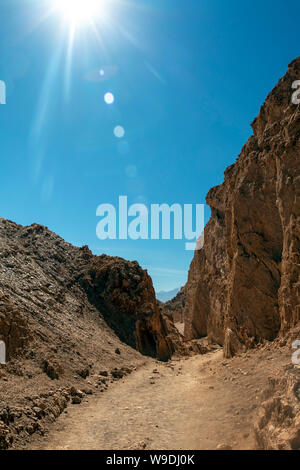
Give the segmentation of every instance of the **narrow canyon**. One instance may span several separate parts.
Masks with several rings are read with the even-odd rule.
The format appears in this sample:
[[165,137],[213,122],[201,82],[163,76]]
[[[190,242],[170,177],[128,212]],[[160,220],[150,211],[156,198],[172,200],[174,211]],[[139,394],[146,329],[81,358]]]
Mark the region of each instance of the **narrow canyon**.
[[164,303],[157,301],[150,275],[136,263],[115,257],[94,255],[87,246],[76,248],[45,227],[35,224],[25,227],[0,218],[0,339],[6,346],[6,364],[0,365],[0,449],[235,449],[300,449],[300,352],[297,360],[297,343],[300,337],[300,107],[292,102],[293,83],[300,79],[300,57],[291,63],[286,74],[269,94],[252,126],[253,134],[243,148],[235,163],[226,169],[224,183],[208,191],[207,200],[211,215],[190,267],[187,283],[172,301]]

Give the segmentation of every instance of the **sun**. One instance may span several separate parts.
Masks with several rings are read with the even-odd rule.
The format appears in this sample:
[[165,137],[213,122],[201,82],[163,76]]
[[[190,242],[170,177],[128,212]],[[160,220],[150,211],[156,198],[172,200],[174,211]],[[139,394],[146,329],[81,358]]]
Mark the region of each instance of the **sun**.
[[94,20],[103,15],[104,11],[105,0],[54,0],[55,9],[61,11],[67,20],[74,24],[86,23]]

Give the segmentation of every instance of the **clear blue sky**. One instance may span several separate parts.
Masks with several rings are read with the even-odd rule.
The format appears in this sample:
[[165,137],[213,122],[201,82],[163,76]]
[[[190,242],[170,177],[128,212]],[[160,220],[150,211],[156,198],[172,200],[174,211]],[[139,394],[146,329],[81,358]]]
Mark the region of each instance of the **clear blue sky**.
[[[138,261],[152,276],[157,290],[168,290],[183,284],[193,253],[185,251],[183,241],[101,241],[96,238],[96,207],[102,203],[116,204],[119,195],[128,195],[129,202],[166,203],[204,203],[207,191],[213,186],[222,183],[225,167],[234,162],[251,131],[250,124],[267,94],[285,72],[289,62],[299,55],[299,29],[300,5],[298,1],[264,0],[107,0],[108,8],[97,25],[98,37],[93,28],[87,25],[76,30],[71,57],[69,43],[70,25],[60,11],[46,16],[54,0],[0,0],[0,79],[7,83],[7,105],[0,105],[0,215],[21,224],[39,223],[47,226],[67,240],[77,245],[88,244],[96,254],[105,253]],[[122,125],[127,133],[122,140],[117,140],[112,131],[116,125]],[[109,91],[115,94],[115,103],[111,106],[106,105],[102,97]],[[106,76],[98,78],[101,67]]]

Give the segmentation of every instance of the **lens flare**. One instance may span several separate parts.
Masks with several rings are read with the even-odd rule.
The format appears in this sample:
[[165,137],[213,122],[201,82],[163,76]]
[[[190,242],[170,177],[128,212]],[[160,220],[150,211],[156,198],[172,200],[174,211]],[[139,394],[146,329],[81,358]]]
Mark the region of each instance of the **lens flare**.
[[114,133],[115,137],[120,138],[120,139],[124,137],[125,135],[125,131],[123,127],[119,125],[114,128]]
[[104,11],[104,7],[105,3],[104,0],[54,0],[55,4],[55,9],[60,10],[69,21],[76,24],[88,22],[101,15]]
[[110,105],[113,104],[115,99],[113,94],[111,92],[107,92],[104,96],[104,101],[107,102],[105,103]]

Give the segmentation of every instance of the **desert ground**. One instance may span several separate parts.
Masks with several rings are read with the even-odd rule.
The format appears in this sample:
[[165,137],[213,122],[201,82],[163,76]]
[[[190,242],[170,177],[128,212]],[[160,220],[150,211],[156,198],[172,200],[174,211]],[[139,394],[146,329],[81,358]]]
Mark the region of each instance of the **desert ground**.
[[284,367],[288,367],[291,361],[290,351],[285,348],[272,349],[265,347],[258,350],[251,351],[229,360],[223,360],[222,349],[205,355],[162,363],[158,361],[148,361],[128,376],[110,384],[106,391],[85,399],[81,405],[70,405],[43,436],[35,435],[27,449],[65,450],[74,449],[86,450],[139,449],[184,450],[225,449],[255,449],[253,422],[261,398],[261,394],[267,385],[269,375],[280,374]]

